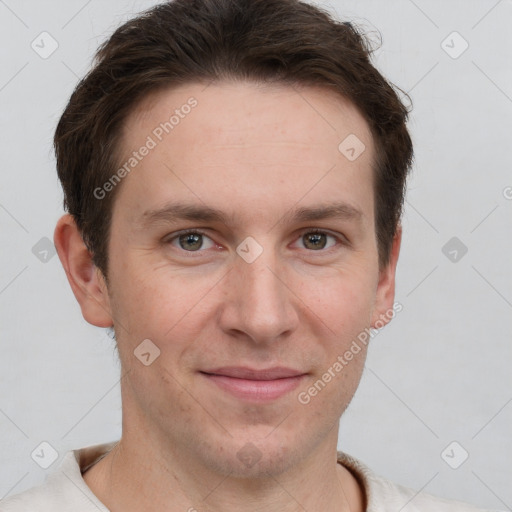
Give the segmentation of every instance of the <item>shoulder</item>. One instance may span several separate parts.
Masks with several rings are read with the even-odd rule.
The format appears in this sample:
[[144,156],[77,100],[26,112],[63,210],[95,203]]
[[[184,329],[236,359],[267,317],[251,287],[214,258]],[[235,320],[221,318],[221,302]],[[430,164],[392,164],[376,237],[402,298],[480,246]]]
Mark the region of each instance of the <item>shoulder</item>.
[[[373,489],[374,501],[376,505],[375,511],[400,510],[403,512],[484,512],[484,509],[478,508],[468,503],[455,500],[446,499],[424,492],[420,492],[395,483],[381,477],[376,476],[372,481]],[[385,503],[386,507],[381,507],[380,503]],[[370,507],[367,512],[374,511]]]
[[357,477],[365,492],[367,501],[367,512],[395,512],[399,510],[403,512],[491,512],[490,510],[478,508],[465,502],[441,498],[428,493],[416,491],[393,482],[376,474],[360,461],[349,455],[338,451],[338,461],[351,471]]
[[57,486],[51,485],[49,479],[43,484],[28,490],[0,501],[0,512],[43,512],[58,511],[62,510],[62,490]]
[[72,510],[83,512],[109,512],[97,498],[88,487],[82,477],[81,472],[82,466],[86,463],[93,448],[95,454],[104,453],[112,444],[105,444],[67,452],[56,470],[48,475],[44,483],[21,493],[9,497],[0,501],[0,512],[68,512]]

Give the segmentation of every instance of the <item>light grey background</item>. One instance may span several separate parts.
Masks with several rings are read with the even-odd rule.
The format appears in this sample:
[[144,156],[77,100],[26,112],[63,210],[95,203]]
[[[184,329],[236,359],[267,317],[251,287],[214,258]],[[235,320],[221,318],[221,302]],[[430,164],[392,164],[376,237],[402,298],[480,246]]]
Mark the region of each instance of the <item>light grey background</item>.
[[[339,448],[359,458],[382,475],[410,487],[489,508],[512,509],[512,388],[511,383],[512,241],[512,123],[512,1],[334,0],[327,7],[340,16],[381,32],[384,45],[375,55],[376,64],[390,80],[411,94],[414,106],[410,126],[415,143],[416,161],[410,182],[404,218],[404,239],[398,271],[397,298],[404,310],[373,339],[362,383],[341,424]],[[52,239],[54,226],[61,212],[62,194],[56,176],[51,140],[58,119],[78,79],[88,70],[94,50],[118,25],[155,1],[99,0],[46,1],[0,0],[0,49],[1,161],[0,218],[2,239],[0,289],[1,354],[0,363],[0,497],[17,493],[42,481],[69,449],[119,439],[121,415],[118,364],[112,341],[105,332],[84,322],[57,257],[45,252],[43,237]],[[44,471],[29,455],[44,440],[59,452],[59,460]],[[30,46],[46,30],[60,45],[53,54],[44,60]],[[440,455],[453,440],[460,444],[447,452],[453,465],[466,450],[470,457],[457,469],[453,470]],[[448,259],[441,249],[454,236],[469,249],[464,256],[458,247],[447,246]],[[470,46],[460,56],[465,40]]]

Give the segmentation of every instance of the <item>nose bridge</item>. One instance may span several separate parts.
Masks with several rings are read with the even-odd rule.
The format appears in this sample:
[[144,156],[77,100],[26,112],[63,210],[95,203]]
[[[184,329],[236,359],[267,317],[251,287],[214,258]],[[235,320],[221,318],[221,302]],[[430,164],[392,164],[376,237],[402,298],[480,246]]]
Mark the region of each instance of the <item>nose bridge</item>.
[[[293,296],[281,280],[283,276],[279,276],[279,264],[274,251],[266,246],[255,259],[245,258],[243,253],[236,257],[229,285],[230,289],[229,295],[231,299],[228,307],[230,311],[225,326],[232,330],[242,331],[255,341],[271,341],[294,329],[297,323],[297,315],[293,303]],[[241,244],[243,249],[248,247]]]
[[277,270],[274,261],[269,262],[263,259],[256,261],[249,265],[240,263],[242,280],[245,285],[247,297],[251,299],[251,302],[255,305],[265,306],[266,305],[279,306],[283,303],[284,297],[283,283],[277,277]]

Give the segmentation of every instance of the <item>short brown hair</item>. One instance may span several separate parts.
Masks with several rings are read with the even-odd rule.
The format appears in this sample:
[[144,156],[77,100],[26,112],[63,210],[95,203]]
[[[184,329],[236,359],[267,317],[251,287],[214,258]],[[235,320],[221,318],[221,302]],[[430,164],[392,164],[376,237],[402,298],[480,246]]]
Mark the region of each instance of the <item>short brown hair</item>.
[[373,50],[369,41],[353,24],[336,20],[326,11],[300,0],[175,0],[154,6],[121,26],[98,49],[92,69],[77,85],[59,121],[54,138],[58,175],[64,189],[64,207],[74,218],[95,264],[107,278],[109,233],[114,200],[119,186],[99,201],[93,191],[109,180],[120,164],[121,135],[123,123],[141,100],[157,90],[192,82],[237,79],[292,85],[320,85],[333,90],[354,103],[370,126],[376,150],[374,185],[376,234],[381,268],[388,263],[393,238],[400,220],[404,198],[406,177],[413,160],[412,142],[406,126],[408,111],[391,85],[369,61]]

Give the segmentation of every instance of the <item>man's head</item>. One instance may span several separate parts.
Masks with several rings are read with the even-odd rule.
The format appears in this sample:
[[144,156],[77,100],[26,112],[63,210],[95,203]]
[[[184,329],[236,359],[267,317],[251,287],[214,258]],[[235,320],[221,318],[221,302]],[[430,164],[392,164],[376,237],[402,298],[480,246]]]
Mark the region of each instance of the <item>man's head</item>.
[[118,30],[100,52],[100,62],[74,94],[56,133],[58,165],[71,215],[60,220],[55,235],[58,252],[86,320],[97,326],[114,326],[123,370],[123,437],[146,444],[150,459],[164,463],[164,452],[223,474],[240,476],[274,474],[304,463],[315,449],[325,452],[336,444],[338,420],[355,393],[363,368],[367,345],[360,336],[369,326],[380,327],[393,316],[395,270],[400,244],[399,218],[406,172],[413,153],[404,123],[406,112],[391,88],[370,64],[362,41],[351,26],[336,23],[312,6],[292,1],[186,1],[162,5]]
[[227,79],[291,85],[319,85],[346,98],[357,107],[370,127],[375,148],[373,186],[380,265],[387,263],[393,237],[399,222],[407,172],[412,160],[412,144],[405,125],[407,112],[392,88],[370,62],[370,46],[351,24],[338,22],[317,7],[293,0],[247,1],[230,0],[180,0],[160,5],[120,27],[98,51],[94,68],[77,86],[54,134],[58,174],[63,186],[65,208],[73,215],[98,268],[108,277],[108,242],[113,204],[120,188],[119,171],[123,165],[131,172],[138,164],[122,159],[123,137],[127,117],[143,99],[152,92],[194,82],[210,83]]

